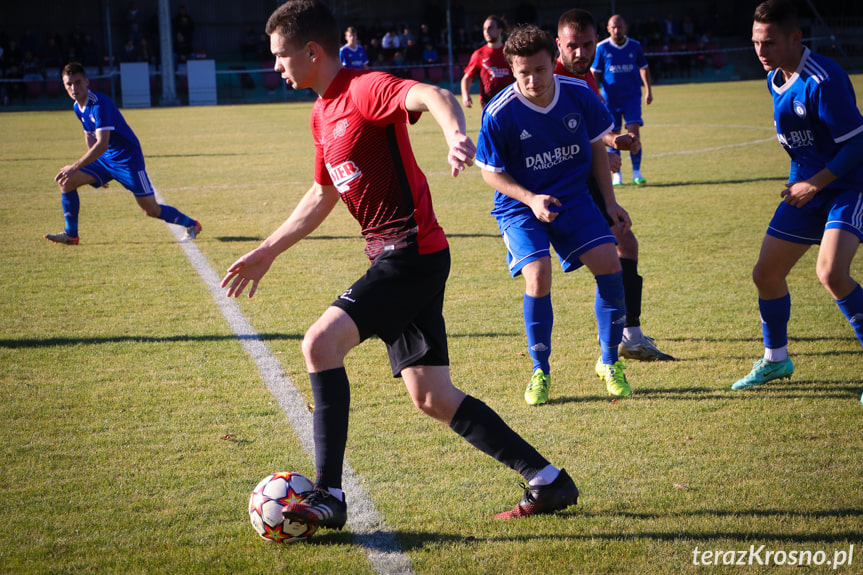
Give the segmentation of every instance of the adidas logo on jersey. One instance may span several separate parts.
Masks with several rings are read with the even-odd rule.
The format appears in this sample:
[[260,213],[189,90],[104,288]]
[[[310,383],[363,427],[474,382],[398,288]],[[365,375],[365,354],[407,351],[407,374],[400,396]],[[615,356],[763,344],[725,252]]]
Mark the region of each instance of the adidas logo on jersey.
[[532,137],[532,135],[525,129],[523,129],[519,137],[523,141]]

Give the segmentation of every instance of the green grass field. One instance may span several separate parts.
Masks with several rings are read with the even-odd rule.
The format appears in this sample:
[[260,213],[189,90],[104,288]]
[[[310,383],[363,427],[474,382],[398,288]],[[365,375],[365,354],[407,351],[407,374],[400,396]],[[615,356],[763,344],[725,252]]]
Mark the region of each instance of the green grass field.
[[[521,315],[523,281],[509,279],[491,206],[492,196],[476,168],[450,179],[441,132],[428,115],[410,130],[416,154],[430,181],[437,214],[450,239],[454,263],[446,303],[453,378],[460,388],[486,401],[554,463],[568,469],[583,493],[578,505],[559,515],[496,523],[491,515],[513,506],[521,495],[519,477],[413,408],[399,380],[392,379],[382,343],[370,340],[347,357],[353,392],[348,458],[414,571],[423,574],[622,573],[647,574],[728,572],[729,567],[693,565],[694,550],[822,552],[827,561],[854,545],[853,562],[834,571],[863,574],[862,354],[851,329],[815,276],[813,249],[789,276],[793,302],[789,347],[797,369],[792,380],[745,392],[728,389],[762,352],[757,296],[749,275],[788,170],[788,160],[774,137],[770,99],[762,81],[656,87],[643,132],[647,188],[619,187],[618,199],[630,211],[641,246],[640,271],[646,280],[642,326],[677,363],[626,365],[634,396],[614,403],[592,371],[597,355],[592,279],[587,271],[554,275],[555,324],[552,399],[549,405],[530,409],[521,398],[530,374]],[[69,111],[0,114],[0,221],[4,229],[0,347],[0,521],[0,573],[374,573],[374,564],[349,532],[320,531],[305,545],[271,545],[254,534],[247,517],[248,494],[263,475],[289,469],[313,476],[313,463],[167,225],[145,218],[121,186],[81,190],[81,246],[50,245],[41,235],[63,229],[55,173],[84,152],[80,124]],[[123,112],[142,141],[151,178],[167,202],[202,221],[204,230],[196,244],[219,274],[281,223],[311,182],[312,151],[307,103],[258,106],[129,110]],[[300,350],[303,331],[367,266],[357,224],[340,205],[318,231],[279,259],[252,300],[240,299],[240,307],[306,400],[312,400]],[[834,572],[831,565],[796,567],[756,564],[747,573]],[[479,110],[467,111],[472,135],[479,129]],[[863,279],[859,257],[852,271]]]

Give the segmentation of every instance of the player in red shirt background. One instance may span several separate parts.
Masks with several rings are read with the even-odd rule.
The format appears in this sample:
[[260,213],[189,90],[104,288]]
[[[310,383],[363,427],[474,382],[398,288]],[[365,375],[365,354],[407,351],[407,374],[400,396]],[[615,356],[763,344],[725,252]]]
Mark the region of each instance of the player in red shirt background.
[[479,76],[480,84],[480,102],[483,107],[499,92],[514,81],[511,69],[503,53],[503,36],[506,26],[502,18],[491,14],[483,23],[483,34],[486,44],[473,52],[461,81],[461,93],[463,105],[468,108],[472,107],[472,99],[470,95],[470,91],[474,77]]

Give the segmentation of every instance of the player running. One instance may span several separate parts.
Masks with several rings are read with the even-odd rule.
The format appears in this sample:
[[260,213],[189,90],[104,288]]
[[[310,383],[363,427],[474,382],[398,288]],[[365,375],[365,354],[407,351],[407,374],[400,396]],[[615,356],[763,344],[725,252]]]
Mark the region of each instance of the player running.
[[65,220],[65,231],[54,234],[45,234],[45,238],[52,242],[70,245],[79,245],[78,221],[80,206],[78,188],[88,184],[96,188],[105,186],[112,180],[116,180],[133,194],[138,204],[147,216],[186,228],[186,238],[193,239],[201,232],[201,224],[171,206],[157,203],[155,193],[146,171],[144,158],[139,141],[114,103],[106,95],[89,90],[89,80],[82,65],[78,63],[69,63],[62,70],[62,79],[66,91],[75,102],[74,112],[83,125],[87,152],[75,162],[62,168],[55,178],[61,192],[61,204]]
[[318,0],[289,0],[274,11],[266,25],[278,71],[288,84],[298,89],[312,88],[319,96],[312,110],[311,125],[315,146],[314,183],[286,221],[259,246],[230,266],[222,284],[229,296],[239,296],[251,281],[250,298],[275,258],[319,226],[341,198],[361,225],[371,263],[366,273],[330,305],[306,333],[302,345],[315,405],[313,418],[316,472],[315,488],[302,503],[288,504],[282,512],[288,518],[340,530],[347,521],[347,504],[341,487],[350,405],[350,385],[343,361],[350,350],[375,334],[386,344],[394,377],[401,377],[417,409],[452,428],[473,446],[520,473],[527,482],[523,497],[514,509],[495,515],[502,520],[563,510],[577,502],[578,489],[565,470],[554,467],[483,402],[459,390],[451,382],[446,332],[442,311],[445,286],[451,265],[447,240],[434,215],[428,183],[413,155],[406,127],[427,110],[443,130],[449,150],[447,158],[454,177],[473,163],[475,146],[466,134],[465,117],[455,97],[447,90],[384,73],[343,68],[339,62],[336,22],[328,8]]
[[[507,263],[511,277],[524,276],[525,284],[523,308],[528,344],[533,360],[547,373],[553,317],[551,301],[552,270],[550,245],[555,249],[565,273],[585,265],[595,277],[597,287],[594,307],[599,329],[600,356],[595,369],[610,394],[623,397],[632,394],[618,354],[626,316],[621,267],[615,247],[615,238],[604,216],[589,195],[587,179],[595,177],[605,201],[605,207],[618,233],[625,233],[632,224],[627,213],[615,200],[603,136],[612,129],[612,117],[585,81],[554,75],[556,47],[551,35],[532,25],[517,28],[507,40],[503,51],[511,64],[516,81],[496,96],[484,110],[478,141],[477,161],[486,183],[495,189],[493,214],[496,218],[507,250]],[[547,402],[548,384],[542,393],[534,388],[534,377],[525,393],[526,403],[536,405]]]
[[[641,85],[645,86],[644,103],[649,106],[653,100],[650,73],[644,52],[639,42],[626,36],[627,24],[621,15],[613,15],[606,26],[611,37],[597,44],[592,70],[614,119],[614,133],[619,134],[623,125],[630,132],[640,138],[640,128],[643,124],[641,101]],[[647,183],[641,171],[642,150],[640,146],[638,150],[630,151],[632,167],[632,182],[637,185],[643,185]],[[619,170],[613,177],[613,185],[623,184],[622,174]],[[610,151],[619,155],[620,151],[613,148]]]

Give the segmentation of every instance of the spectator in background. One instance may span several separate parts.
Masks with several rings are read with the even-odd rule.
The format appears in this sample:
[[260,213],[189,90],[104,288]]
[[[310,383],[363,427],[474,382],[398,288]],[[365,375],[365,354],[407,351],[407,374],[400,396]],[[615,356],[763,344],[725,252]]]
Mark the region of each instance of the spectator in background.
[[378,38],[373,34],[366,46],[365,44],[365,49],[370,65],[378,60],[378,57],[381,53],[381,47]]
[[439,62],[439,56],[438,52],[432,43],[429,41],[425,43],[425,48],[423,52],[423,59],[424,63],[435,63]]
[[81,63],[86,67],[101,67],[100,49],[89,33],[84,33],[83,40],[81,47]]
[[369,65],[369,58],[363,46],[358,43],[357,29],[350,25],[345,31],[344,35],[346,42],[339,50],[339,58],[343,66],[347,68],[362,69],[368,69]]
[[251,25],[246,25],[244,35],[241,45],[241,56],[243,60],[252,60],[257,59],[260,55],[258,49],[259,34],[256,33]]
[[175,34],[181,33],[190,47],[189,52],[194,44],[194,32],[195,26],[193,20],[187,11],[185,5],[180,5],[176,14],[172,21],[172,29]]
[[139,57],[138,50],[131,36],[126,42],[123,47],[120,57],[121,62],[139,62]]
[[21,72],[25,81],[35,80],[39,81],[44,80],[44,71],[41,63],[32,51],[27,50],[21,63]]
[[192,52],[191,46],[187,39],[182,32],[176,32],[175,38],[173,47],[177,64],[178,63],[186,63],[188,60]]
[[46,68],[62,68],[66,62],[66,54],[62,44],[62,40],[59,34],[53,33],[48,37],[43,55],[43,63]]
[[391,60],[393,57],[395,52],[401,47],[400,43],[400,39],[395,29],[393,28],[386,32],[382,39],[381,43],[382,49],[387,60]]

